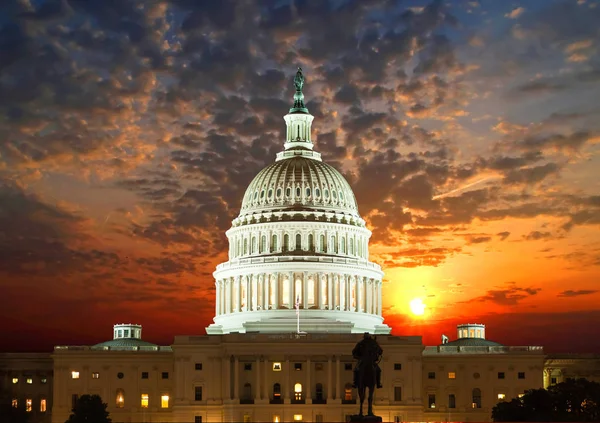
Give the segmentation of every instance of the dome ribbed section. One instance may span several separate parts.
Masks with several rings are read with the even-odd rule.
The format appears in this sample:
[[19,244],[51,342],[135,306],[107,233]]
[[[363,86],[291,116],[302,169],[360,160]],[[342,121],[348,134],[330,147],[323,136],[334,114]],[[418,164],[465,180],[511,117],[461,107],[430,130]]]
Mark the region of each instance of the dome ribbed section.
[[356,200],[351,188],[342,175],[334,168],[320,161],[301,156],[278,161],[265,168],[253,179],[245,193],[241,208],[240,217],[258,212],[271,211],[279,211],[291,209],[299,211],[332,211],[359,217]]

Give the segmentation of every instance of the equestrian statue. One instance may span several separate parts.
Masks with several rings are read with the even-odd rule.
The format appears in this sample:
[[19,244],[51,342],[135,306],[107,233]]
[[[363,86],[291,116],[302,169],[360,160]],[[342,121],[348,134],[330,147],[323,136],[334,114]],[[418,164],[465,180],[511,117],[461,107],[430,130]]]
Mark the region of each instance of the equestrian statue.
[[[357,343],[352,352],[353,357],[358,360],[354,372],[354,383],[353,387],[357,387],[360,401],[360,409],[356,421],[363,421],[370,417],[382,421],[378,417],[373,414],[372,406],[375,387],[381,388],[381,370],[378,364],[380,362],[383,352],[376,339],[367,332],[364,335],[363,339]],[[363,405],[367,388],[369,389],[368,400],[367,416],[363,416]]]

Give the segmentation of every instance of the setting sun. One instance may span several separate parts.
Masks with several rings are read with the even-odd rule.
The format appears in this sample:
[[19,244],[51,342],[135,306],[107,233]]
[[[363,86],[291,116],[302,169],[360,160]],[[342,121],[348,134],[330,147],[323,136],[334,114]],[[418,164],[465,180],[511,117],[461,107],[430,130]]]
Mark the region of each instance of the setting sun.
[[416,298],[410,301],[410,308],[413,314],[419,316],[424,314],[426,306],[422,301],[420,298]]

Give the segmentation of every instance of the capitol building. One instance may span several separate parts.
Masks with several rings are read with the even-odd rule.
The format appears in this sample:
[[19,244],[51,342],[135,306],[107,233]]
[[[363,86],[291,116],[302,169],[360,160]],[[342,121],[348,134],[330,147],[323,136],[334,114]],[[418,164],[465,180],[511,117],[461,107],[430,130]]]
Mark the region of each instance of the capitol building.
[[387,422],[490,422],[492,409],[498,402],[516,397],[529,389],[545,387],[574,376],[600,381],[600,356],[546,355],[541,346],[505,346],[487,339],[484,324],[460,324],[452,341],[444,336],[439,346],[424,346],[420,336],[393,336],[382,315],[382,268],[369,259],[370,231],[362,218],[351,186],[337,170],[325,163],[315,148],[311,134],[313,118],[304,104],[303,75],[299,69],[295,79],[294,105],[284,117],[287,130],[282,152],[251,181],[241,201],[240,212],[226,233],[229,242],[228,261],[218,265],[214,273],[216,290],[215,317],[202,336],[175,336],[173,343],[165,347],[144,341],[140,324],[115,324],[110,340],[91,346],[56,346],[51,354],[0,354],[0,382],[4,399],[16,406],[24,406],[32,415],[32,422],[65,423],[78,396],[94,393],[102,397],[114,422],[343,422],[358,411],[357,391],[351,387],[355,362],[350,353],[365,331],[375,335],[384,352],[381,366],[383,388],[376,391],[373,411]]

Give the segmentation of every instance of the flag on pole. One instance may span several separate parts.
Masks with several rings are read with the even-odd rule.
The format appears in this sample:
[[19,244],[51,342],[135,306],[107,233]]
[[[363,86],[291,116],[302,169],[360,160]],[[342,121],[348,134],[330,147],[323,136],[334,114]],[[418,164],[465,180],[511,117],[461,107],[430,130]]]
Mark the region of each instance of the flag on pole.
[[296,301],[295,305],[296,311],[297,316],[299,316],[299,308],[300,304],[299,295],[297,295]]

